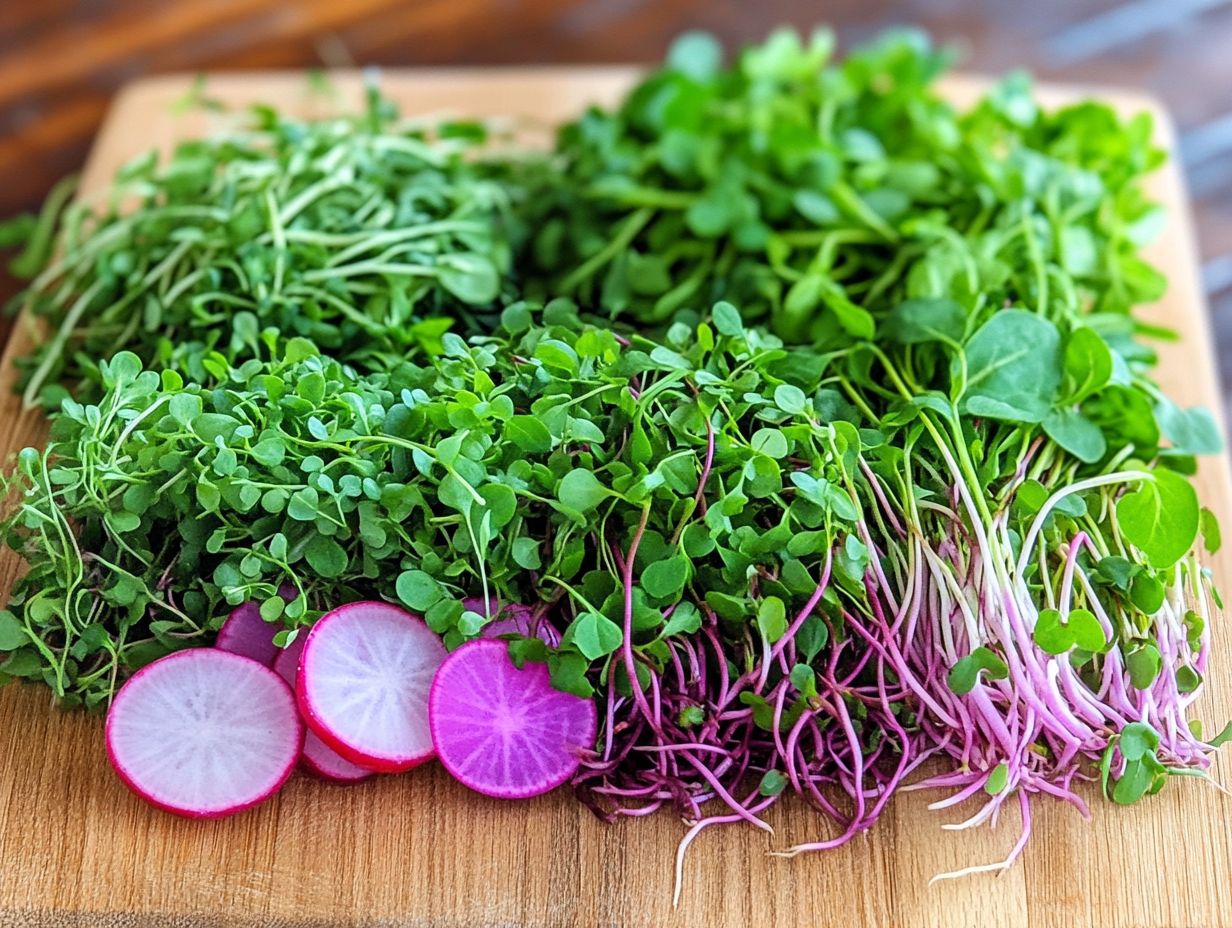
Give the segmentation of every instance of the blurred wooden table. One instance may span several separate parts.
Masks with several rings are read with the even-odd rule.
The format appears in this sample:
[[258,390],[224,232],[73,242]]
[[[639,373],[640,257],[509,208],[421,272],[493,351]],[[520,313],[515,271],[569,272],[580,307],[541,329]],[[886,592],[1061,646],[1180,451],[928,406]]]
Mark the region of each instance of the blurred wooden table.
[[[359,64],[399,65],[656,61],[675,34],[687,28],[708,28],[730,45],[757,40],[780,22],[809,28],[823,16],[847,46],[893,24],[914,23],[966,49],[964,69],[994,72],[1025,66],[1044,78],[1143,87],[1160,97],[1174,113],[1193,199],[1226,396],[1232,394],[1232,93],[1232,0],[898,0],[758,0],[330,0],[0,0],[0,178],[0,216],[36,207],[57,177],[78,169],[114,90],[134,77],[161,72]],[[0,273],[0,300],[16,287]]]

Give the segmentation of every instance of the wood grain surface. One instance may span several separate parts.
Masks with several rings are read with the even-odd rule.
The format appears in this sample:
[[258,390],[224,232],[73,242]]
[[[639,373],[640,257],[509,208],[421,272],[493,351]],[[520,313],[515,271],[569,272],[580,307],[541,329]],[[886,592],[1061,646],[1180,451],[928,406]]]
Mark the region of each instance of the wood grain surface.
[[[826,825],[800,803],[784,802],[769,816],[775,835],[741,827],[710,830],[692,846],[680,908],[671,907],[673,854],[685,826],[670,814],[604,826],[564,791],[527,802],[498,802],[468,792],[434,766],[345,788],[297,776],[276,799],[247,814],[212,822],[191,822],[153,810],[126,791],[106,766],[100,718],[53,710],[43,689],[11,686],[0,693],[0,926],[259,926],[394,925],[475,928],[482,926],[663,926],[667,928],[741,926],[1104,928],[1215,928],[1232,923],[1226,878],[1232,871],[1232,800],[1203,783],[1180,781],[1128,811],[1095,801],[1093,822],[1084,822],[1066,805],[1038,802],[1034,837],[1020,863],[1005,874],[927,885],[936,872],[1002,859],[1019,834],[1013,813],[992,830],[955,834],[939,828],[950,816],[927,812],[925,795],[899,795],[878,828],[838,851],[783,861],[765,852],[816,836]],[[574,112],[586,101],[611,98],[632,78],[627,69],[390,72],[384,87],[408,111],[485,115],[519,113],[543,125]],[[1154,192],[1170,209],[1170,228],[1152,255],[1173,282],[1167,298],[1146,314],[1181,331],[1181,343],[1160,345],[1163,384],[1179,402],[1220,404],[1184,192],[1174,167],[1153,178]],[[168,104],[185,92],[185,78],[138,83],[119,96],[89,162],[84,190],[97,191],[118,162],[150,146],[206,131],[213,116],[172,116]],[[324,106],[296,76],[261,74],[212,80],[211,94],[234,103],[260,100],[302,109]],[[27,346],[30,333],[20,326],[0,366],[0,453],[40,440],[41,424],[11,395],[11,356]],[[1214,629],[1213,675],[1199,712],[1209,725],[1232,715],[1232,633],[1220,623]],[[1227,521],[1232,514],[1227,460],[1205,461],[1200,474],[1201,497]],[[1232,577],[1232,557],[1224,552],[1212,564],[1226,590]],[[946,86],[952,97],[968,98],[979,82],[958,78]],[[340,78],[338,106],[356,98],[354,75]],[[1106,94],[1128,109],[1152,105],[1141,96]],[[0,563],[0,589],[7,588],[17,567],[11,558]],[[1077,91],[1047,89],[1054,102]]]

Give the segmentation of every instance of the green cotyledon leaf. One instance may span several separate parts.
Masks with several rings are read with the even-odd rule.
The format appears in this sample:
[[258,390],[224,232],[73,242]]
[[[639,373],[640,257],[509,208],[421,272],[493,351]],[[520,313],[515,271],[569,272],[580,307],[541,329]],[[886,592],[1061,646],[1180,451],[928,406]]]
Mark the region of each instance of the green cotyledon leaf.
[[[1024,310],[1008,309],[995,313],[964,345],[965,369],[960,408],[969,414],[1026,423],[1040,423],[1048,414],[1060,383],[1060,336],[1052,322]],[[956,362],[951,362],[952,377],[962,369]]]
[[1197,536],[1200,517],[1196,491],[1183,475],[1158,467],[1138,488],[1122,497],[1116,507],[1118,523],[1126,538],[1146,555],[1153,567],[1160,569],[1172,566],[1191,548]]
[[949,673],[948,680],[949,687],[955,694],[962,695],[970,693],[978,682],[982,672],[988,680],[1006,679],[1008,672],[1008,668],[1004,660],[988,648],[980,646],[954,664]]

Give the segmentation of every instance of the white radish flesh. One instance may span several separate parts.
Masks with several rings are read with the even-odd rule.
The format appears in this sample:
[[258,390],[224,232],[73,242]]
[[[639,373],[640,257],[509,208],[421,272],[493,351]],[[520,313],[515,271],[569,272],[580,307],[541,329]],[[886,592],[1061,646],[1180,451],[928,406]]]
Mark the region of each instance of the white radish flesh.
[[184,816],[206,818],[224,816],[252,807],[276,793],[293,771],[303,744],[304,730],[291,689],[274,672],[250,658],[215,649],[202,648],[176,652],[142,668],[125,683],[112,702],[106,722],[107,756],[123,782],[151,804]]
[[325,744],[352,763],[381,772],[404,771],[434,757],[427,719],[427,695],[435,672],[447,653],[439,639],[417,616],[384,602],[357,602],[338,607],[321,618],[309,633],[300,662],[296,693],[304,719]]
[[[324,779],[344,783],[358,782],[373,775],[373,771],[351,763],[325,744],[311,729],[306,733],[300,764],[309,772]],[[295,688],[299,664],[308,632],[304,631],[276,657],[273,668],[288,684],[291,688]]]

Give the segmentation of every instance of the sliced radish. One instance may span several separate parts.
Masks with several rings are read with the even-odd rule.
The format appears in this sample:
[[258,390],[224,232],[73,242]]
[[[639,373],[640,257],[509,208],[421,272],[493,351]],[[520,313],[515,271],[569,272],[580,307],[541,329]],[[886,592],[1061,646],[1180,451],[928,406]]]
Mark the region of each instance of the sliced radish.
[[[311,773],[322,778],[339,782],[358,782],[373,775],[373,771],[352,763],[327,746],[312,730],[307,730],[305,737],[301,761],[302,766]],[[294,690],[296,683],[300,659],[307,637],[305,630],[293,642],[280,652],[275,660],[273,668]]]
[[125,785],[155,806],[189,817],[219,817],[250,808],[276,793],[293,771],[303,743],[304,730],[292,692],[279,676],[250,658],[217,649],[202,648],[176,652],[142,668],[127,681],[114,698],[106,720],[106,749],[111,763]]
[[259,603],[247,602],[235,608],[221,626],[215,644],[216,648],[251,658],[268,667],[272,666],[280,650],[274,642],[274,635],[283,628],[280,624],[265,622],[260,615]]
[[[274,642],[274,636],[283,628],[279,622],[266,622],[261,618],[259,603],[249,602],[236,607],[222,625],[215,643],[216,648],[249,657],[271,668],[281,650]],[[279,595],[288,603],[297,596],[296,587],[284,583],[279,589]]]
[[[485,638],[495,638],[503,635],[514,634],[529,637],[533,635],[540,638],[550,647],[557,647],[560,642],[560,635],[546,621],[540,621],[536,624],[533,611],[530,607],[517,603],[502,604],[492,601],[492,619],[483,628],[480,634]],[[486,615],[483,598],[468,598],[462,602],[465,609],[481,615]]]
[[324,743],[351,762],[379,772],[400,772],[432,758],[434,753],[427,721],[427,695],[435,672],[447,653],[439,639],[419,618],[391,604],[380,602],[357,602],[338,607],[321,618],[308,635],[300,661],[297,695],[305,721]]
[[456,779],[477,792],[499,798],[526,798],[544,793],[566,782],[579,766],[581,752],[593,749],[597,730],[597,712],[593,702],[552,688],[546,665],[528,662],[520,671],[509,657],[507,642],[478,638],[453,651],[438,670],[429,697],[429,721],[439,760]]

